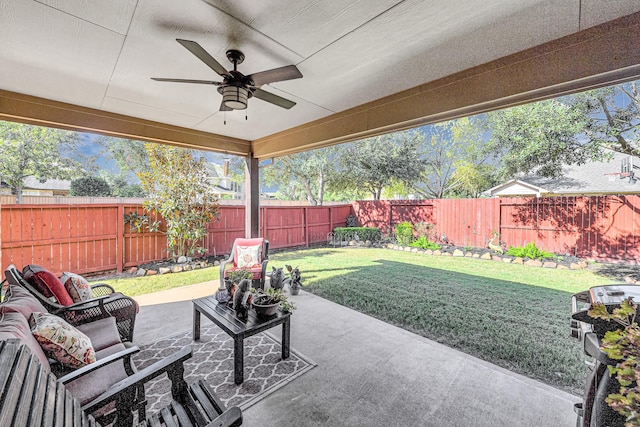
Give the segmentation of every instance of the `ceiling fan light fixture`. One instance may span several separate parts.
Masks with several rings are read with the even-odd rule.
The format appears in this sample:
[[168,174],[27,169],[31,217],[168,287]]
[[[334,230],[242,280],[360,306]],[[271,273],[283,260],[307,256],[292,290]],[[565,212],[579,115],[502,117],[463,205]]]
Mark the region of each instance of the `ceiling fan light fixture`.
[[223,100],[223,104],[227,107],[234,110],[242,110],[247,108],[248,93],[248,89],[243,87],[235,86],[227,86],[222,89]]

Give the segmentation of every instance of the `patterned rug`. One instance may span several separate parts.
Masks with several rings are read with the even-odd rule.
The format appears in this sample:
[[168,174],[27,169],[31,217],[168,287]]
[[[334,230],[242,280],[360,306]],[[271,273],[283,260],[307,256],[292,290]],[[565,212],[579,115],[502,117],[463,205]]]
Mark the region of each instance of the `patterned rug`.
[[[317,365],[313,361],[291,348],[288,360],[281,360],[281,345],[270,334],[262,333],[244,339],[244,382],[240,385],[234,384],[233,365],[233,341],[224,331],[212,324],[206,324],[201,326],[201,339],[197,342],[193,342],[191,330],[172,337],[159,340],[150,345],[140,346],[141,351],[133,357],[139,370],[171,354],[186,345],[191,345],[193,357],[185,361],[185,378],[188,385],[202,378],[212,388],[227,407],[238,406],[244,410]],[[165,375],[148,383],[145,388],[148,403],[147,412],[152,414],[169,403],[171,399],[170,390],[170,380]]]

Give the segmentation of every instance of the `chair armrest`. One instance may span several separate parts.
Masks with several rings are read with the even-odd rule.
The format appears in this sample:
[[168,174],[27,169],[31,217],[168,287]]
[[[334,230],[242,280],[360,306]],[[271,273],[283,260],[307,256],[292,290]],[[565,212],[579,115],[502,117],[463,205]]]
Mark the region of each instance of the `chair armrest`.
[[108,295],[114,293],[115,289],[111,286],[107,284],[103,283],[98,283],[90,285],[93,295],[98,296]]
[[[186,383],[184,383],[183,375],[184,369],[183,365],[185,360],[189,359],[192,355],[192,350],[190,346],[185,346],[180,350],[165,358],[143,369],[123,380],[113,385],[105,392],[92,401],[82,406],[82,410],[86,411],[90,413],[113,401],[120,401],[124,404],[129,404],[128,408],[132,408],[137,402],[127,402],[117,398],[120,396],[125,395],[133,389],[137,389],[145,383],[165,373],[167,373],[172,381],[172,393],[181,391],[176,389],[182,389],[181,392],[186,392]],[[175,385],[176,373],[180,374],[179,380],[182,380],[183,385]],[[119,407],[117,412],[127,412],[127,408],[123,408]]]
[[224,286],[224,274],[225,268],[228,263],[233,262],[233,252],[232,252],[229,258],[229,259],[221,261],[220,264],[220,276],[219,278],[220,282],[220,286]]
[[62,311],[66,311],[86,308],[95,306],[96,303],[101,305],[101,301],[109,297],[111,295],[101,295],[84,301],[80,301],[64,307]]
[[206,427],[236,427],[242,425],[243,420],[242,417],[242,413],[239,408],[234,406],[228,409],[216,418],[209,423]]
[[92,372],[96,370],[104,367],[110,364],[123,359],[129,359],[129,364],[132,355],[140,351],[138,347],[134,346],[122,351],[115,353],[88,365],[73,371],[59,378],[57,382],[62,384],[66,384]]

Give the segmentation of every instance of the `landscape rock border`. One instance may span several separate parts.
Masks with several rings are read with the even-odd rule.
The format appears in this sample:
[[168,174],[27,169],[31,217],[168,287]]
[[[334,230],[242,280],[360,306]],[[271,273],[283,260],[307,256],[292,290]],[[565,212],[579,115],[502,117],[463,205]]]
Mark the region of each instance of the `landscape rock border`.
[[560,262],[548,260],[537,260],[506,255],[499,255],[487,249],[475,248],[466,251],[457,247],[448,247],[438,250],[423,249],[412,247],[399,245],[392,243],[387,243],[385,247],[389,249],[435,256],[442,256],[463,257],[484,260],[523,265],[531,267],[580,270],[588,268],[588,262],[584,260],[571,258],[568,262]]

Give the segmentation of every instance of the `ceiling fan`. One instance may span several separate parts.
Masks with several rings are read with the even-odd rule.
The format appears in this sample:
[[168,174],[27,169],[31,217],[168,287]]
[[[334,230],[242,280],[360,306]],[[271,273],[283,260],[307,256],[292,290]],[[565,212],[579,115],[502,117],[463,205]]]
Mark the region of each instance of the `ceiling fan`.
[[183,46],[223,78],[223,82],[204,80],[161,78],[152,78],[152,80],[164,82],[173,82],[203,84],[208,84],[218,86],[217,90],[222,96],[220,111],[242,110],[247,108],[248,99],[254,97],[286,109],[292,108],[296,103],[264,90],[260,89],[261,85],[281,81],[295,79],[303,77],[301,73],[295,65],[290,65],[255,73],[246,76],[237,70],[237,65],[242,63],[244,59],[244,54],[237,50],[228,50],[225,55],[233,65],[233,71],[228,71],[195,41],[176,39]]

